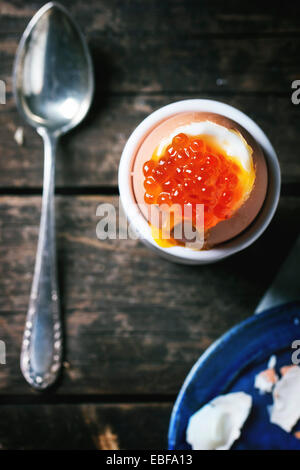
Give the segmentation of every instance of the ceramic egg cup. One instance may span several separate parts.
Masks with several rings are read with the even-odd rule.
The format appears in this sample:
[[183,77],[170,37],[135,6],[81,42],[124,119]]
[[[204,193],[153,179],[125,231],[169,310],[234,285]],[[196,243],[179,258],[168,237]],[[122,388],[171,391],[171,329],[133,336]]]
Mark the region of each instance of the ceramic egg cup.
[[[119,167],[118,181],[121,203],[132,228],[137,232],[140,239],[150,248],[163,257],[175,262],[198,265],[214,263],[241,251],[249,246],[258,239],[270,224],[278,204],[280,193],[280,169],[276,153],[268,138],[259,126],[250,118],[246,114],[227,104],[212,100],[198,99],[194,99],[176,102],[163,107],[152,113],[140,123],[130,136],[123,150]],[[268,188],[263,207],[253,222],[241,233],[232,239],[207,250],[196,250],[182,246],[175,246],[168,248],[160,247],[152,237],[150,226],[138,207],[132,188],[132,171],[134,159],[139,147],[148,133],[160,123],[173,115],[182,112],[208,112],[222,115],[236,122],[248,131],[261,147],[266,159],[268,170]]]

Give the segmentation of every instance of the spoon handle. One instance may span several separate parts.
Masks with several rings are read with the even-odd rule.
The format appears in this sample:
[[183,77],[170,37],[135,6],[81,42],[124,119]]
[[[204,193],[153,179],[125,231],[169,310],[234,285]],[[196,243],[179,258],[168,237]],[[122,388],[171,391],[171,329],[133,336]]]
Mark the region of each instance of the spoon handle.
[[24,376],[30,385],[37,389],[45,389],[55,381],[60,371],[62,358],[62,333],[57,276],[55,230],[54,190],[55,182],[55,157],[57,142],[57,138],[53,135],[38,129],[44,141],[45,154],[44,159],[44,179],[41,217],[37,252],[33,279],[21,353],[21,369]]

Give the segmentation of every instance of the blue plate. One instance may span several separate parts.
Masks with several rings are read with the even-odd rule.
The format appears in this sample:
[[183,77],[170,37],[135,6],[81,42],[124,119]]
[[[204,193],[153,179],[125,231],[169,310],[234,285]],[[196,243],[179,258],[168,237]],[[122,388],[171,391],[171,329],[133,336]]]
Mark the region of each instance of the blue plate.
[[[231,449],[246,450],[300,449],[300,441],[291,434],[284,431],[276,425],[270,423],[267,407],[272,404],[272,394],[260,394],[258,390],[254,389],[254,379],[256,374],[267,367],[268,361],[271,355],[276,354],[277,358],[277,370],[284,365],[291,364],[291,356],[294,351],[291,346],[294,340],[300,339],[300,303],[273,308],[260,314],[251,317],[226,333],[203,354],[191,370],[182,387],[174,406],[169,427],[168,444],[170,450],[185,450],[190,448],[185,439],[189,417],[205,404],[218,395],[231,392],[243,391],[251,395],[253,399],[253,408],[240,436]],[[294,430],[300,430],[299,423]]]

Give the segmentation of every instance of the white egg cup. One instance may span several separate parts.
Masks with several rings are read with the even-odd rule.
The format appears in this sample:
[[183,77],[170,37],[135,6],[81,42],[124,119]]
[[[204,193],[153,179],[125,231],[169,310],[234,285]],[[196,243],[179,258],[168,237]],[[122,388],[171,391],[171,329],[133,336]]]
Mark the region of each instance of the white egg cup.
[[[161,256],[175,262],[198,265],[214,263],[230,256],[246,248],[258,239],[270,223],[277,207],[280,195],[280,186],[281,180],[280,169],[276,153],[268,138],[258,125],[244,113],[229,105],[218,101],[202,99],[192,99],[173,103],[163,107],[152,113],[140,123],[130,136],[123,150],[119,166],[118,181],[121,203],[131,225],[143,242]],[[243,232],[232,239],[207,250],[196,250],[181,246],[165,248],[159,246],[152,237],[151,228],[141,212],[135,199],[132,187],[132,179],[131,175],[133,164],[137,151],[147,134],[161,122],[173,115],[182,112],[208,112],[220,114],[235,121],[247,130],[262,148],[266,159],[268,170],[268,186],[266,198],[261,210],[253,222]]]

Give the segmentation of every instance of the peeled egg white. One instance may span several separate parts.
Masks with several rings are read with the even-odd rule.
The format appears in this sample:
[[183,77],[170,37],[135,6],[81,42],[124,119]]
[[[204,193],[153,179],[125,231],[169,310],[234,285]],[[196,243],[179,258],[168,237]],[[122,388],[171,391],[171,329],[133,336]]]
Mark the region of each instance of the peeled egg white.
[[236,157],[244,169],[248,172],[250,172],[252,168],[252,150],[239,132],[220,125],[210,121],[204,121],[200,122],[194,122],[178,127],[166,138],[161,141],[158,147],[157,154],[159,157],[172,142],[172,139],[177,135],[181,133],[193,136],[197,136],[202,135],[212,137],[217,145],[225,151],[228,156]]
[[238,392],[225,395],[220,395],[204,406],[191,417],[188,424],[186,435],[186,440],[191,446],[193,450],[228,450],[239,437],[243,426],[248,416],[252,406],[252,397],[244,392]]

